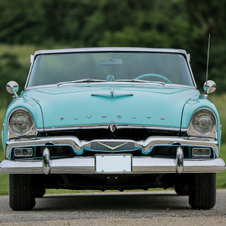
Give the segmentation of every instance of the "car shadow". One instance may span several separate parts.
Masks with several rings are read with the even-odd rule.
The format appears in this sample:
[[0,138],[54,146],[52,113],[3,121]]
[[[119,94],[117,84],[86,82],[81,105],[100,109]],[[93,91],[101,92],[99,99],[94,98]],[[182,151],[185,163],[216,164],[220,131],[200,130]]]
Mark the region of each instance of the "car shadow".
[[42,198],[36,198],[36,206],[34,210],[44,210],[49,209],[53,210],[88,211],[110,211],[136,211],[137,209],[146,211],[147,210],[186,209],[190,209],[188,202],[188,196],[179,196],[175,194],[166,194],[146,193],[142,194],[130,193],[97,193],[93,194],[84,194],[50,195],[46,195]]

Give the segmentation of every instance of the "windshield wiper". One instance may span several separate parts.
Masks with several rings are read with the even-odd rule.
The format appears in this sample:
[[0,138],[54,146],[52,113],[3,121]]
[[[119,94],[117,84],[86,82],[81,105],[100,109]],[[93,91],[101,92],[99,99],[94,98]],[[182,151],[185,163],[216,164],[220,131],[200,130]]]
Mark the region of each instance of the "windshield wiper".
[[79,83],[94,82],[106,82],[106,80],[95,79],[85,78],[87,79],[83,79],[71,81],[61,82],[57,83],[57,87],[58,86],[66,84],[75,83]]
[[155,83],[165,85],[165,82],[157,81],[150,81],[146,80],[134,79],[118,79],[120,80],[115,80],[115,82],[131,82],[146,83]]
[[[101,82],[106,82],[106,80],[97,79],[93,79],[87,78],[85,79],[83,79],[71,81],[61,82],[57,83],[57,86],[73,83],[84,83]],[[165,82],[157,81],[139,80],[141,79],[118,79],[112,82],[129,82],[146,83],[153,83],[158,84],[165,85]]]

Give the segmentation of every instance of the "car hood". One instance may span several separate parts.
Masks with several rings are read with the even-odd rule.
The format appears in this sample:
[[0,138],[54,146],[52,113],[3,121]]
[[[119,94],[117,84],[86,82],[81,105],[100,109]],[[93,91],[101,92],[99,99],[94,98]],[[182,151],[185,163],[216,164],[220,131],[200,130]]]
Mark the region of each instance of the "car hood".
[[165,127],[180,128],[181,124],[181,118],[184,106],[187,101],[194,96],[199,95],[199,91],[193,88],[180,87],[176,86],[165,86],[161,85],[151,86],[115,86],[111,85],[105,86],[91,86],[64,85],[60,86],[56,86],[26,90],[23,95],[24,99],[30,98],[36,101],[40,106],[43,116],[43,126],[45,130],[52,129],[58,127],[96,126],[106,126],[113,122],[117,125],[149,126],[154,127]]

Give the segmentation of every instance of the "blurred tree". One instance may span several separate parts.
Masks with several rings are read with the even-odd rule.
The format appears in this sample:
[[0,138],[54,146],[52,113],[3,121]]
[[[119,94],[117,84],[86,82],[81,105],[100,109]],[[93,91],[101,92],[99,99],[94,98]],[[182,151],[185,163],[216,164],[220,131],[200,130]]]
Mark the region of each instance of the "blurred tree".
[[209,0],[208,3],[204,0],[170,0],[166,1],[160,0],[125,0],[121,1],[115,0],[62,0],[58,1],[54,0],[38,0],[34,1],[26,0],[0,0],[0,42],[5,43],[30,44],[36,44],[51,48],[56,45],[65,45],[73,47],[121,46],[180,48],[185,49],[191,53],[191,62],[198,86],[201,87],[205,79],[207,46],[208,34],[211,33],[210,69],[209,70],[210,78],[221,82],[216,92],[224,92],[224,87],[226,84],[224,77],[226,69],[225,62],[226,60],[225,49],[226,32],[225,27],[226,16],[225,12],[226,4],[226,0],[217,1],[213,0]]
[[37,43],[41,41],[43,31],[43,27],[44,21],[42,20],[43,16],[43,11],[41,5],[41,1],[17,0],[10,0],[8,1],[0,0],[0,41],[4,43],[17,43],[21,44],[28,43]]
[[192,57],[192,64],[193,70],[196,75],[196,80],[199,86],[202,84],[205,78],[206,66],[207,44],[208,39],[208,35],[211,34],[210,60],[209,77],[210,79],[214,79],[217,84],[217,92],[225,92],[226,81],[225,77],[226,73],[226,57],[225,53],[226,47],[226,33],[225,26],[226,16],[225,12],[226,4],[226,0],[217,1],[211,0],[207,2],[204,0],[195,1],[197,0],[186,0],[186,4],[188,9],[189,28],[190,32],[190,49]]
[[1,55],[0,56],[0,80],[1,78],[0,87],[0,95],[1,97],[0,102],[0,106],[8,104],[12,98],[12,97],[13,96],[6,92],[6,84],[11,80],[17,81],[19,85],[23,90],[23,87],[25,84],[26,79],[27,75],[28,69],[21,66],[21,65],[18,61],[17,56],[9,53],[5,53]]

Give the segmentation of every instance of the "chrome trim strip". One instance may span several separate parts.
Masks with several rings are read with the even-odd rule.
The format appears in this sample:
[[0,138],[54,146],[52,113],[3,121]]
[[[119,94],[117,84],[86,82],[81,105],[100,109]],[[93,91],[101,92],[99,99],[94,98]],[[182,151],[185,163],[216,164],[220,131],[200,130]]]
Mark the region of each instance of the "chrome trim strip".
[[219,157],[218,141],[214,139],[208,138],[190,137],[180,137],[182,138],[176,137],[149,137],[145,141],[134,143],[137,145],[142,147],[145,151],[149,151],[152,146],[161,145],[172,145],[177,143],[181,145],[196,146],[211,147],[215,149],[217,157]]
[[[121,174],[150,174],[177,173],[176,169],[177,165],[176,159],[169,159],[146,157],[133,157],[132,162],[133,168],[133,172],[124,172]],[[50,160],[50,165],[51,169],[50,174],[96,174],[95,169],[95,162],[94,157],[73,157],[75,158],[62,159]],[[3,160],[1,163],[1,173],[6,174],[43,174],[43,168],[42,161],[35,161],[31,162],[25,161],[19,161]],[[184,168],[183,173],[212,173],[223,172],[225,169],[225,163],[222,159],[218,158],[217,159],[205,160],[184,160]],[[98,173],[99,174],[103,173]]]
[[[74,126],[62,127],[50,127],[42,129],[37,129],[37,131],[42,132],[55,131],[70,130],[87,129],[109,129],[109,124],[99,124],[101,125],[96,124],[94,125]],[[180,128],[166,127],[159,127],[149,126],[135,125],[119,124],[115,124],[117,130],[118,129],[145,129],[160,130],[173,131],[180,132]],[[184,132],[188,131],[188,128],[184,129],[181,129],[182,132]]]
[[38,56],[36,55],[47,54],[66,53],[77,53],[92,52],[106,52],[110,51],[125,52],[144,52],[168,53],[176,53],[180,54],[185,55],[184,50],[183,52],[179,49],[175,49],[157,48],[151,48],[133,47],[97,47],[95,48],[76,48],[66,49],[48,50],[41,50],[37,51],[34,53],[34,57]]
[[78,152],[85,147],[90,146],[92,142],[121,142],[125,143],[128,142],[132,142],[138,147],[142,148],[144,152],[148,153],[151,147],[158,145],[173,145],[176,143],[183,145],[200,147],[210,147],[214,149],[218,158],[219,156],[219,151],[218,144],[217,140],[209,138],[186,137],[154,137],[156,136],[149,137],[144,141],[138,141],[122,139],[120,141],[119,139],[111,140],[113,139],[105,140],[80,141],[77,137],[73,136],[58,136],[54,137],[46,137],[44,138],[38,137],[35,139],[22,138],[24,139],[11,140],[6,142],[6,159],[10,159],[10,152],[11,148],[20,147],[43,146],[49,143],[56,145],[67,145],[72,147]]

